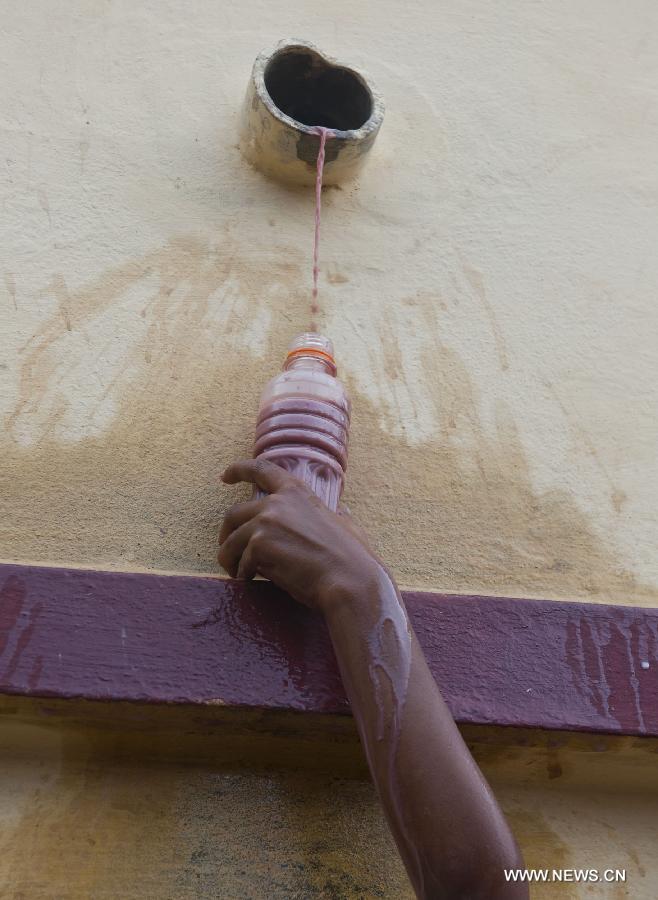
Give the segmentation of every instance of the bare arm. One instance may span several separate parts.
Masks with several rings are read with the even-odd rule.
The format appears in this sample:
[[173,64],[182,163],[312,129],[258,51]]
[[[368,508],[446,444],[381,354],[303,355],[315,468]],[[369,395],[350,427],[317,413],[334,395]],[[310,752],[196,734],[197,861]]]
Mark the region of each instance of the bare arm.
[[366,756],[391,829],[418,897],[430,900],[526,900],[528,886],[506,882],[502,870],[523,865],[516,844],[491,791],[465,745],[428,668],[393,580],[349,518],[332,513],[301,483],[273,464],[249,459],[229,467],[222,478],[229,483],[245,481],[257,484],[271,496],[234,505],[227,514],[220,535],[219,561],[231,575],[248,579],[259,573],[287,591],[297,600],[324,613]]

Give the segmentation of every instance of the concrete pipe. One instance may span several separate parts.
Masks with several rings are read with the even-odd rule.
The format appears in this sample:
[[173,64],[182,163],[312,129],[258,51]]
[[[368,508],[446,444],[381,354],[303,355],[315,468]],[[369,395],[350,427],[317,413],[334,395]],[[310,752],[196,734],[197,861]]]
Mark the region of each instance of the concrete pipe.
[[337,184],[356,175],[373,145],[383,120],[384,102],[370,80],[362,73],[327,56],[310,43],[296,40],[283,40],[271,51],[264,51],[256,58],[248,88],[242,119],[241,149],[248,161],[265,173],[289,183],[312,184],[315,179],[315,169],[319,146],[318,126],[324,126],[332,132],[326,144],[324,184]]

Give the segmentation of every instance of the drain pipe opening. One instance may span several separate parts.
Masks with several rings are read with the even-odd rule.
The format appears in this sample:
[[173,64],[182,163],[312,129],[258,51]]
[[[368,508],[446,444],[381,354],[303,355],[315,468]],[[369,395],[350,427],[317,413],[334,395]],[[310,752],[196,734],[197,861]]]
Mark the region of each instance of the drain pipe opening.
[[261,53],[256,59],[249,84],[243,116],[241,148],[246,158],[263,172],[286,181],[301,184],[313,184],[319,144],[317,125],[332,129],[332,139],[327,142],[324,184],[337,184],[356,175],[373,144],[383,119],[384,104],[372,81],[362,73],[326,56],[310,43],[299,41],[281,41],[273,51]]

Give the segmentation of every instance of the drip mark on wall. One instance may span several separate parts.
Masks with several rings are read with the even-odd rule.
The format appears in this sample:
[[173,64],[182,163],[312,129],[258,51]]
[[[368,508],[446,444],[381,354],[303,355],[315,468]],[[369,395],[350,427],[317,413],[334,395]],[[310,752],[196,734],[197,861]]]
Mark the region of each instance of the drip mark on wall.
[[505,341],[504,337],[492,305],[487,295],[483,277],[481,273],[473,267],[462,261],[463,270],[471,286],[477,295],[484,308],[490,323],[491,330],[493,335],[501,369],[505,372],[509,367],[509,363]]
[[4,276],[5,285],[8,293],[12,300],[15,311],[19,310],[18,309],[16,297],[16,286],[14,277],[12,273],[8,271],[5,271]]
[[[591,621],[568,623],[565,651],[581,694],[583,683],[588,685],[585,695],[599,715],[605,715],[619,721],[626,716],[629,710],[634,709],[637,728],[642,732],[647,731],[644,712],[647,707],[646,696],[643,703],[643,691],[646,687],[641,680],[645,661],[650,666],[649,658],[653,655],[648,645],[653,629],[653,623],[647,621],[646,626],[631,627],[622,621],[611,623],[602,622],[597,624]],[[612,686],[605,674],[615,673]]]
[[48,218],[49,226],[52,230],[52,221],[51,214],[48,197],[44,190],[38,188],[37,193],[37,198],[40,206]]

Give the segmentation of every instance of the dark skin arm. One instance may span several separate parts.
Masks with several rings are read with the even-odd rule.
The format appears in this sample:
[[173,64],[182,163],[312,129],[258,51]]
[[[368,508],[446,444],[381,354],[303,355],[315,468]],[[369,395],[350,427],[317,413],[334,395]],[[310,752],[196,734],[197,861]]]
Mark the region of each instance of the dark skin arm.
[[391,829],[418,898],[438,900],[528,900],[527,885],[505,882],[503,869],[523,867],[516,843],[491,791],[465,745],[425,661],[395,583],[369,547],[366,538],[348,516],[332,513],[305,485],[275,465],[261,460],[247,460],[230,465],[222,477],[226,483],[250,482],[268,493],[267,497],[236,504],[227,512],[220,533],[219,561],[231,576],[250,580],[257,574],[269,579],[302,604],[323,611],[369,766]]

